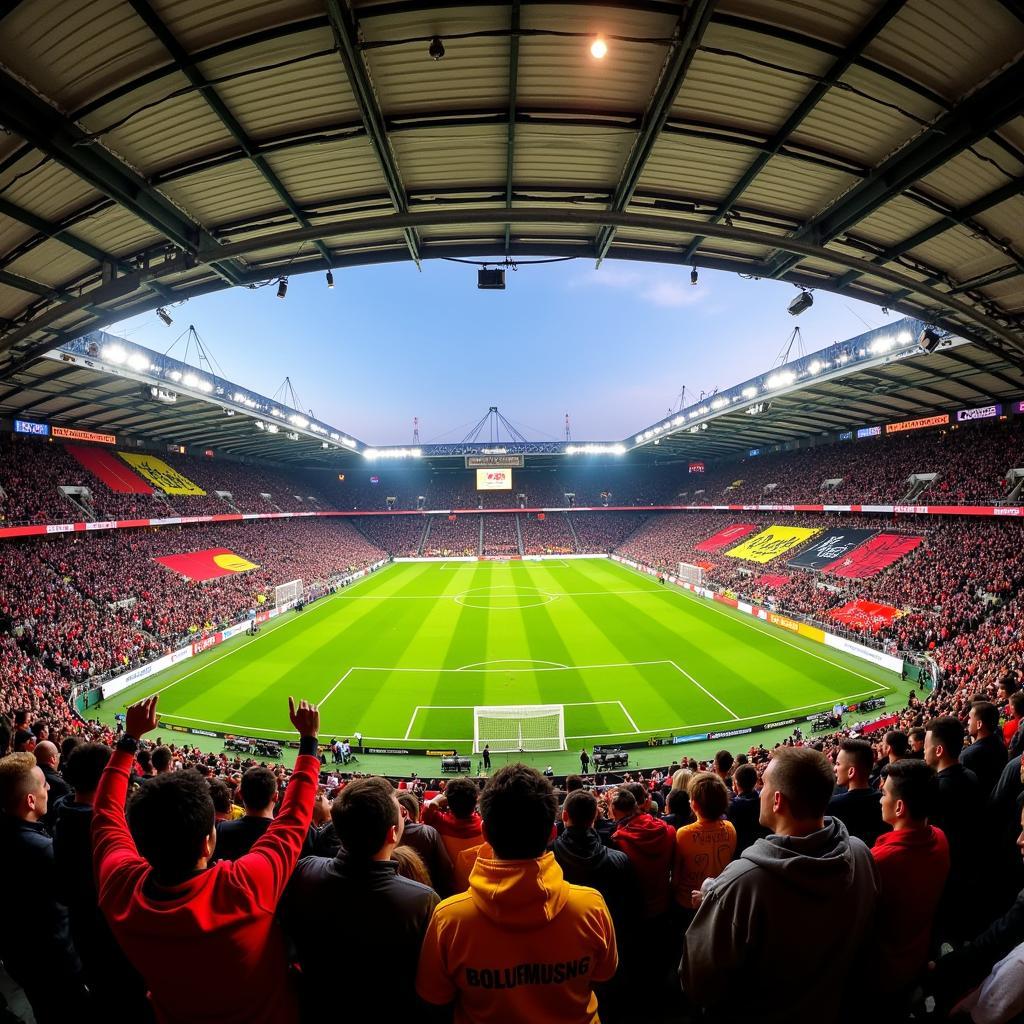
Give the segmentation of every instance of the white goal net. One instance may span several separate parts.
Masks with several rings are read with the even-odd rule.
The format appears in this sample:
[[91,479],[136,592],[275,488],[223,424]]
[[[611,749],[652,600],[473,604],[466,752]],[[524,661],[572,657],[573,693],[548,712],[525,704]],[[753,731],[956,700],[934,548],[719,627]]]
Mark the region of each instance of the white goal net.
[[560,705],[509,705],[505,706],[474,706],[474,752],[479,754],[487,744],[493,753],[562,750],[567,749],[564,727],[564,707]]
[[297,579],[275,587],[275,605],[279,611],[284,611],[294,606],[297,601],[304,595],[303,579]]
[[704,582],[704,571],[700,566],[684,562],[680,562],[678,568],[678,576],[680,580],[698,586],[703,586]]

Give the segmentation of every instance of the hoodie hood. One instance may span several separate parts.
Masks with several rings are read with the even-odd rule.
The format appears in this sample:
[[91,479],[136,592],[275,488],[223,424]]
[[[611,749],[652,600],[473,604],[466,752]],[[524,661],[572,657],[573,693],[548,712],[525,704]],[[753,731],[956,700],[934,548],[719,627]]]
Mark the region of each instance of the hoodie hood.
[[621,820],[613,837],[615,844],[634,858],[656,861],[671,857],[675,847],[675,831],[664,822],[645,813]]
[[555,841],[554,846],[558,854],[558,861],[568,873],[571,878],[592,869],[607,857],[607,849],[602,843],[596,830],[568,826]]
[[823,828],[804,837],[795,837],[772,835],[759,839],[742,853],[742,858],[775,875],[784,883],[811,897],[830,898],[839,886],[844,888],[852,884],[855,870],[855,860],[846,826],[838,819],[825,817]]
[[563,909],[568,899],[569,887],[552,853],[547,852],[538,859],[507,861],[481,857],[477,859],[469,877],[469,891],[476,907],[497,925],[514,929],[537,929],[551,922]]

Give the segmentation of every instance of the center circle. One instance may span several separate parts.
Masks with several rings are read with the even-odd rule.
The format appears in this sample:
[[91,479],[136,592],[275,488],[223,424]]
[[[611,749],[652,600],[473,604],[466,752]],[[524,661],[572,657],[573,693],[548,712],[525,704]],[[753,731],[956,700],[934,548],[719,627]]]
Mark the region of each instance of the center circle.
[[455,602],[466,607],[484,610],[515,610],[541,606],[553,602],[557,596],[533,587],[509,585],[475,588],[454,596]]

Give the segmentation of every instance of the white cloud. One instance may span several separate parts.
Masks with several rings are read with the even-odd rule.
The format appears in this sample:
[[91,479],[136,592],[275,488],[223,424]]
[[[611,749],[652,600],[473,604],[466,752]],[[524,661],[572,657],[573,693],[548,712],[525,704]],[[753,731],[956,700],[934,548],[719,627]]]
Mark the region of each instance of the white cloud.
[[704,285],[693,286],[689,282],[689,272],[680,269],[679,273],[647,272],[616,266],[606,266],[597,271],[575,277],[572,282],[572,287],[591,287],[595,286],[631,292],[637,300],[662,308],[675,308],[694,305],[706,299],[709,293]]

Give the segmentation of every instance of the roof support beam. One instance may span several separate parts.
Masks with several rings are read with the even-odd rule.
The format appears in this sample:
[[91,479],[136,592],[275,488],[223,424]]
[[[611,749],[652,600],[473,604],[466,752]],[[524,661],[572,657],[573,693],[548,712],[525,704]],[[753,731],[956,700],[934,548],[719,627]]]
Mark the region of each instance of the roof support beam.
[[[730,213],[732,207],[773,157],[778,154],[804,120],[827,94],[835,83],[849,70],[905,4],[906,0],[887,0],[877,10],[826,73],[810,90],[792,112],[764,150],[756,157],[712,215],[712,221],[716,223]],[[692,260],[704,236],[696,236],[685,251],[684,260]]]
[[[338,46],[340,55],[368,137],[384,176],[386,188],[398,214],[408,213],[407,196],[387,133],[382,115],[359,45],[357,24],[346,0],[326,0],[330,23]],[[407,227],[403,232],[412,259],[419,266],[421,261],[418,236],[415,228]]]
[[[621,174],[610,205],[611,210],[619,212],[626,209],[636,189],[652,151],[667,120],[709,23],[717,0],[690,0],[687,8],[680,16],[676,29],[676,38],[644,116],[639,131]],[[605,227],[598,234],[596,245],[597,266],[605,258],[614,238],[615,228]]]
[[[793,236],[795,240],[824,246],[935,169],[997,129],[1024,110],[1024,62],[1017,61],[936,121],[930,127],[876,168],[832,207],[812,219]],[[777,278],[801,260],[799,255],[787,254],[772,264],[771,276]]]
[[122,207],[147,223],[185,252],[194,255],[201,247],[214,253],[212,264],[225,281],[235,285],[241,278],[241,271],[229,261],[217,259],[215,252],[218,242],[200,226],[189,219],[173,204],[102,146],[96,145],[80,128],[6,72],[0,70],[0,103],[6,127],[20,135],[40,152],[62,164],[87,183],[113,199]]
[[[507,120],[505,205],[508,210],[512,208],[513,192],[514,166],[518,81],[520,10],[520,0],[512,0],[511,9],[511,34],[509,44],[508,103]],[[511,224],[505,224],[505,254],[507,259],[510,253],[511,237]]]
[[[309,228],[310,222],[301,213],[284,186],[263,155],[255,152],[252,141],[225,103],[196,66],[188,52],[178,41],[146,0],[128,0],[136,13],[175,60],[184,74],[213,111],[227,130],[301,226]],[[314,245],[329,263],[332,256],[323,243],[319,240]]]
[[1014,380],[995,368],[988,367],[969,358],[959,350],[944,350],[941,356],[971,368],[978,373],[994,377],[1003,383],[1013,391],[1020,391],[1023,382]]

